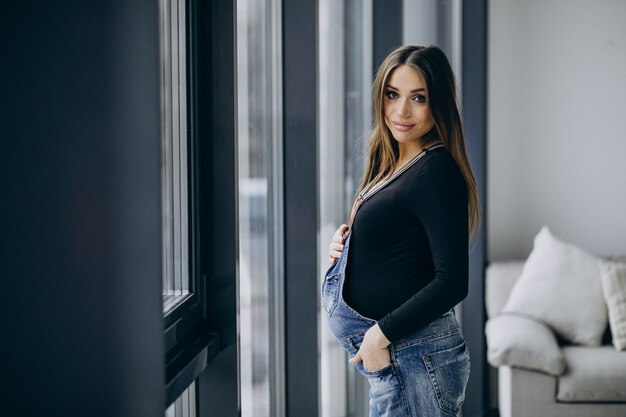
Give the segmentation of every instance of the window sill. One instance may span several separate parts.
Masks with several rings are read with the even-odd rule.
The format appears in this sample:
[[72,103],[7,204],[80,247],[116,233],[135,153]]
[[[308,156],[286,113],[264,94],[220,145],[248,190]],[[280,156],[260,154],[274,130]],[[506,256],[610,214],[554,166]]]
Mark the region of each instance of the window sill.
[[165,407],[167,407],[176,400],[179,396],[200,374],[207,366],[221,351],[221,335],[218,333],[202,333],[194,340],[184,345],[186,346],[167,361],[165,369],[165,377],[166,381],[165,390]]

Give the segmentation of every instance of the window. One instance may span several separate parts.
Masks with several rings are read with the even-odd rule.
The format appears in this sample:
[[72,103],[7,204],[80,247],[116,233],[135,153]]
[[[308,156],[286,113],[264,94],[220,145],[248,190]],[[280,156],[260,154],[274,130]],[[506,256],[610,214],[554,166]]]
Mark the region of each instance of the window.
[[163,308],[165,315],[182,303],[190,294],[189,276],[188,193],[187,111],[186,52],[186,17],[184,0],[161,0],[161,15],[162,39],[161,44],[162,72],[162,169],[163,199],[162,203],[163,221]]
[[[320,223],[321,227],[319,247],[320,258],[319,271],[328,270],[328,246],[332,235],[341,222],[346,224],[365,159],[371,116],[370,90],[373,70],[372,58],[373,1],[333,0],[319,0],[319,16],[318,66],[319,72],[319,121]],[[321,333],[321,399],[322,415],[343,416],[366,415],[368,408],[368,384],[348,361],[346,354],[331,333],[326,319],[320,313]]]
[[197,73],[195,56],[199,47],[192,42],[191,35],[196,24],[193,13],[198,4],[193,0],[160,0],[161,60],[162,172],[162,282],[165,349],[166,403],[169,413],[193,413],[181,415],[194,415],[191,399],[195,388],[194,381],[205,368],[210,360],[219,353],[221,346],[219,335],[208,331],[207,326],[205,274],[200,263],[200,243],[203,231],[199,215],[202,195],[201,188],[210,180],[199,174],[201,158],[198,142],[197,125],[192,117],[198,92],[192,88]]
[[462,44],[461,39],[461,26],[463,0],[444,0],[428,3],[403,0],[403,43],[407,44],[428,45],[437,45],[445,52],[450,62],[459,86],[462,78],[461,53]]
[[242,415],[247,417],[284,416],[284,356],[281,351],[283,344],[283,279],[281,162],[282,123],[280,54],[280,2],[275,0],[242,0],[237,2],[238,161],[239,211],[239,296],[241,403]]

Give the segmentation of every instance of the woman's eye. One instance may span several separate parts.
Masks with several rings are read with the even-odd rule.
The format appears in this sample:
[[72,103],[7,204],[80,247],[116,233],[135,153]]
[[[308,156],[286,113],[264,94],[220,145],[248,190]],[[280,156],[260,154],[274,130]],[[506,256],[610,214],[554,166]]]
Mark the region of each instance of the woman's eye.
[[414,100],[420,103],[425,103],[426,101],[426,97],[422,95],[418,95],[414,97]]
[[398,94],[396,92],[392,91],[387,91],[385,94],[386,97],[390,99],[393,99],[398,97]]

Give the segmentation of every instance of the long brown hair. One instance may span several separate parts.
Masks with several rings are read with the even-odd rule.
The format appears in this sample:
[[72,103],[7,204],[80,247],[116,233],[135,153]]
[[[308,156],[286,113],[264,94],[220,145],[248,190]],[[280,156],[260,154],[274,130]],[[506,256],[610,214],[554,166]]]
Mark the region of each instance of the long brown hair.
[[395,169],[399,153],[398,146],[385,122],[383,105],[384,99],[384,88],[391,74],[398,66],[407,65],[413,68],[425,81],[428,93],[428,105],[434,121],[434,128],[421,139],[424,144],[437,140],[442,142],[457,163],[468,186],[468,234],[477,233],[480,227],[480,208],[476,185],[467,156],[462,123],[458,107],[455,78],[447,58],[441,49],[435,46],[426,47],[422,46],[407,45],[398,48],[389,54],[378,69],[372,88],[373,112],[373,128],[370,136],[368,158],[365,171],[357,192],[359,192],[372,181],[376,182],[391,175]]

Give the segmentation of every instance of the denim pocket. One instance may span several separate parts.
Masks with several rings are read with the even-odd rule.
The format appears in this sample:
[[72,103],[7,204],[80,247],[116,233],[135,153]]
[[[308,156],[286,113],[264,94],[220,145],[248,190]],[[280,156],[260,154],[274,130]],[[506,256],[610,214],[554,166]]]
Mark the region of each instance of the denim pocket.
[[453,347],[422,355],[422,358],[427,370],[440,407],[444,411],[455,416],[458,414],[459,410],[465,399],[465,389],[469,378],[470,368],[470,361],[469,352],[464,338],[460,343]]
[[339,273],[331,275],[325,278],[322,284],[322,306],[328,315],[331,316],[337,304],[338,300],[338,295]]
[[[365,332],[362,332],[340,340],[340,343],[348,353],[352,356],[356,355],[363,341]],[[360,373],[367,377],[383,377],[393,369],[393,364],[391,363],[384,367],[380,369],[376,370],[367,370],[364,365],[364,361],[357,362],[355,365]]]

